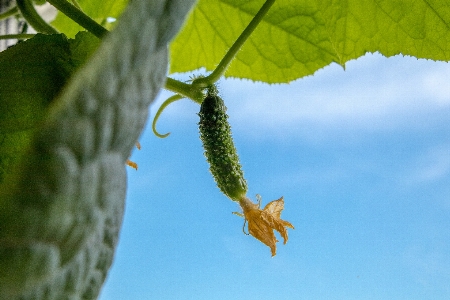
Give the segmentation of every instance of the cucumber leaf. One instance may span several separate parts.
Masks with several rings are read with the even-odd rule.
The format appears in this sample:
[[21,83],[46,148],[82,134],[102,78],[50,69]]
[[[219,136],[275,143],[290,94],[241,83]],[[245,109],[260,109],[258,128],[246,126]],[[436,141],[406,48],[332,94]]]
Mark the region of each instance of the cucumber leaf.
[[75,39],[68,39],[63,35],[46,35],[38,34],[33,38],[18,44],[0,53],[0,169],[0,185],[3,180],[4,175],[8,173],[14,163],[29,143],[35,129],[44,119],[48,107],[77,68],[82,65],[99,45],[99,40],[89,33],[78,33]]
[[[21,153],[4,177],[0,189],[0,299],[96,299],[112,261],[122,221],[126,188],[126,176],[125,163],[146,121],[149,106],[165,81],[167,69],[167,45],[181,26],[193,2],[184,0],[137,0],[132,2],[121,18],[117,27],[106,37],[97,50],[81,68],[72,75],[69,81],[59,92],[57,98],[51,101],[49,106],[43,105],[44,115],[26,142],[16,147]],[[81,61],[84,54],[78,53],[71,62]]]
[[[334,62],[343,66],[347,61],[358,58],[368,52],[378,52],[388,57],[399,54],[444,61],[450,61],[450,2],[446,0],[397,0],[393,1],[371,0],[319,0],[315,1],[303,0],[277,0],[256,30],[246,42],[226,72],[226,76],[249,79],[271,83],[284,83],[309,75]],[[170,62],[170,72],[188,72],[204,67],[207,71],[212,71],[262,5],[265,0],[200,0],[184,28],[171,46]]]

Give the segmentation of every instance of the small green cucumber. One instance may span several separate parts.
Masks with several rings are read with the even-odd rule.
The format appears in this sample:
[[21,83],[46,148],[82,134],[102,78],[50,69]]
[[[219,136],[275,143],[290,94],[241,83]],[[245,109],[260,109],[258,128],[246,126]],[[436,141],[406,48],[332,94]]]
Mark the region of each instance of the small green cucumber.
[[238,155],[232,139],[231,128],[228,122],[228,116],[226,113],[226,107],[223,100],[218,95],[217,87],[213,85],[208,88],[207,95],[201,105],[199,115],[200,119],[199,124],[200,137],[202,141],[205,151],[204,153],[210,166],[210,170],[218,186],[223,193],[234,201],[239,201],[246,196],[247,190],[247,183],[244,178]]

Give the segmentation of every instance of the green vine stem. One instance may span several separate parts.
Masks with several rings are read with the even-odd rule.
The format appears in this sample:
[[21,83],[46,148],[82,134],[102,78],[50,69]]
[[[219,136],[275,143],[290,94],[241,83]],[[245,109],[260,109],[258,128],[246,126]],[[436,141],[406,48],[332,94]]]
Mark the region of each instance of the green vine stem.
[[169,90],[178,94],[183,95],[183,96],[191,99],[199,104],[203,101],[204,98],[203,89],[192,85],[193,84],[188,84],[168,77],[165,85],[165,89]]
[[75,6],[66,0],[47,0],[48,2],[68,17],[87,30],[96,36],[100,39],[108,33],[108,30],[99,24]]
[[276,0],[267,0],[249,24],[244,30],[232,46],[228,51],[214,71],[209,75],[205,77],[197,79],[193,81],[192,85],[196,85],[204,88],[218,81],[222,77],[229,65],[237,54],[246,41],[257,27],[261,21],[267,13],[275,1]]
[[276,0],[267,0],[238,38],[231,47],[213,72],[209,75],[205,77],[201,76],[193,80],[191,84],[184,83],[168,77],[165,85],[165,89],[175,92],[177,94],[167,99],[158,110],[153,121],[152,128],[155,135],[161,138],[168,137],[169,133],[162,135],[156,131],[156,123],[163,110],[170,104],[185,97],[189,98],[200,104],[203,102],[204,96],[203,90],[219,80],[223,75],[229,65],[237,54],[240,49],[256,28],[274,3]]
[[19,13],[19,11],[17,7],[14,7],[2,13],[0,13],[0,21],[6,19]]
[[36,11],[31,0],[16,0],[17,7],[25,20],[38,32],[46,34],[58,34],[59,32],[45,21]]
[[35,34],[8,34],[6,35],[0,35],[0,40],[13,39],[19,39],[19,40],[23,39],[27,39],[31,38],[35,36]]
[[162,134],[158,133],[156,129],[156,124],[163,110],[169,105],[174,102],[184,98],[184,97],[178,94],[176,94],[166,99],[163,103],[159,108],[153,120],[152,125],[152,130],[155,135],[160,138],[164,138],[168,136],[171,133]]
[[203,100],[204,96],[202,90],[218,81],[223,75],[227,68],[243,45],[260,23],[276,0],[267,0],[231,47],[213,72],[209,75],[205,77],[200,77],[194,80],[191,84],[187,84],[168,77],[165,87],[166,89],[185,96],[200,104]]

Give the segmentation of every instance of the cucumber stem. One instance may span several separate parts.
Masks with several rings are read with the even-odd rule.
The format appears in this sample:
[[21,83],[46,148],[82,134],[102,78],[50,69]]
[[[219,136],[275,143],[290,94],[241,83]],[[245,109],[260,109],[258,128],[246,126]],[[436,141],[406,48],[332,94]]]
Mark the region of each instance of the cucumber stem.
[[192,81],[192,84],[187,84],[168,77],[166,82],[165,89],[169,90],[187,97],[200,104],[203,101],[204,97],[201,90],[210,86],[219,80],[223,75],[229,65],[237,54],[240,49],[256,28],[267,13],[275,1],[276,0],[267,0],[261,8],[231,47],[213,72],[209,75],[205,77],[200,77]]
[[230,64],[246,41],[257,27],[261,21],[267,13],[275,1],[276,0],[267,0],[261,8],[241,34],[228,51],[214,71],[209,75],[205,77],[194,80],[193,85],[197,85],[204,88],[218,81],[223,75]]
[[191,84],[188,84],[174,79],[169,77],[167,77],[166,83],[164,88],[188,98],[199,104],[201,104],[204,98],[203,89],[201,89]]

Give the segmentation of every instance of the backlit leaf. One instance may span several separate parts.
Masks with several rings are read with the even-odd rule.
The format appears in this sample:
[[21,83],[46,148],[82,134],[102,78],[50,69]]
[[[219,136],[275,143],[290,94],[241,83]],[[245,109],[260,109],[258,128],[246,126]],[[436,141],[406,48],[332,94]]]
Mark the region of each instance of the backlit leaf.
[[[243,47],[226,72],[226,76],[251,79],[270,83],[287,82],[309,75],[334,62],[344,66],[347,61],[358,58],[368,52],[379,52],[387,57],[399,54],[444,61],[450,61],[450,2],[446,0],[398,0],[394,1],[372,0],[277,0],[269,11],[267,15]],[[212,71],[262,5],[265,0],[200,0],[186,25],[171,46],[171,72],[188,72],[203,67]]]

